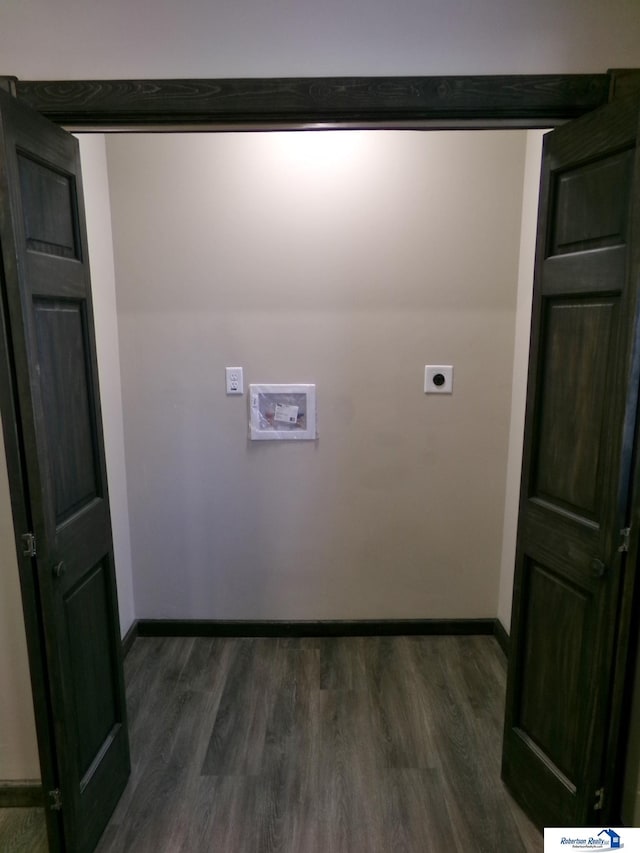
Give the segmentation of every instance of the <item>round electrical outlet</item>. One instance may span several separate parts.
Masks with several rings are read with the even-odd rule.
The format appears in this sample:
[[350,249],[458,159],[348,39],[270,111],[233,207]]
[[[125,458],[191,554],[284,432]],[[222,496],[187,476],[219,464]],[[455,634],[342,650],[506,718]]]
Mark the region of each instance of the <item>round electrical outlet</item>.
[[425,372],[424,391],[428,394],[451,394],[453,386],[453,365],[440,365],[425,365]]

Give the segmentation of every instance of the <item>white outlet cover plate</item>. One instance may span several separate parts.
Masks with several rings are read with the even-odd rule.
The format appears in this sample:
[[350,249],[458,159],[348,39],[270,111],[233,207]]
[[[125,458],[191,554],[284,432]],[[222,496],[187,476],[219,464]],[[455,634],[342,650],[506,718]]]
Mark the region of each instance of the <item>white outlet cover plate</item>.
[[242,367],[225,367],[226,393],[228,395],[241,395],[244,393],[243,384],[243,371]]
[[[453,365],[425,365],[425,371],[424,392],[427,394],[451,394],[453,390]],[[435,381],[437,377],[441,377],[445,380],[439,384]]]

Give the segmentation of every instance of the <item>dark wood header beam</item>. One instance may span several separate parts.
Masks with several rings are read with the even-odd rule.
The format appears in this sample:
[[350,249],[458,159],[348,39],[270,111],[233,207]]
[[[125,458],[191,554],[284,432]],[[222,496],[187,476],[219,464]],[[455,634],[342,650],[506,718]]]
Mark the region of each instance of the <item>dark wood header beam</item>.
[[189,125],[201,127],[275,125],[301,126],[309,124],[406,126],[428,124],[512,122],[530,126],[547,126],[579,116],[607,102],[611,80],[607,74],[591,75],[299,78],[194,80],[16,81],[17,97],[59,124],[76,127],[139,127]]

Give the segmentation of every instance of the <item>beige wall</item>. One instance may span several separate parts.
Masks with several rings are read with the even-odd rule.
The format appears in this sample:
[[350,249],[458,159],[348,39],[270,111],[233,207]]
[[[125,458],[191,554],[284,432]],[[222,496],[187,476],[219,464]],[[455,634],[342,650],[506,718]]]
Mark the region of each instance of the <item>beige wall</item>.
[[537,217],[543,136],[546,131],[540,130],[527,131],[526,153],[523,183],[520,243],[511,402],[510,431],[509,437],[499,596],[497,617],[509,634],[510,630],[521,472],[529,348]]
[[[275,619],[494,617],[497,609],[509,426],[525,133],[342,133],[159,136],[109,136],[107,145],[113,216],[128,482],[137,617]],[[320,438],[316,443],[248,444],[246,399],[224,396],[223,367],[242,364],[246,382],[317,382]],[[455,364],[454,396],[424,396],[424,363]]]
[[135,620],[128,503],[125,466],[118,334],[110,205],[105,140],[102,134],[78,135],[81,155],[94,306],[96,341],[104,435],[118,593],[121,634],[125,634]]
[[503,0],[407,0],[399,5],[385,0],[356,0],[348,5],[340,0],[186,0],[182,4],[147,0],[55,0],[24,0],[3,3],[0,18],[0,72],[30,79],[311,76],[320,75],[420,75],[604,72],[609,68],[640,67],[640,7],[637,0]]

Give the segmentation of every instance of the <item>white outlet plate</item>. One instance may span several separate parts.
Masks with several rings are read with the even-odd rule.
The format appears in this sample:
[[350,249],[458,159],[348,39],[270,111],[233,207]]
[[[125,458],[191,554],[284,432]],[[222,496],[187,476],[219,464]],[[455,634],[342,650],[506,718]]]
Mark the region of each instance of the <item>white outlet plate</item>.
[[451,394],[453,390],[453,365],[425,365],[425,372],[424,390],[426,394]]
[[242,367],[225,367],[226,391],[226,395],[242,395],[244,391],[243,386],[243,371]]

